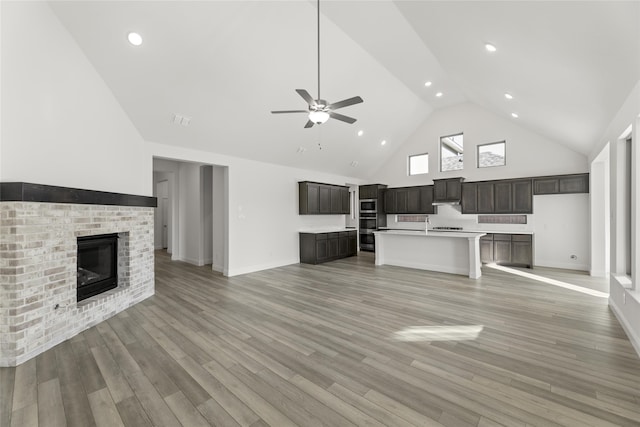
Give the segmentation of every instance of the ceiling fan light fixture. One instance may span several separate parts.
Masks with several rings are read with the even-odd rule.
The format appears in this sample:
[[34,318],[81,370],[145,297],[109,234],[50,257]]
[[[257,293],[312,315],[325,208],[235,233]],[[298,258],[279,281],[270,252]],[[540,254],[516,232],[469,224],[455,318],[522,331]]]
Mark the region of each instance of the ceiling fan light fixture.
[[328,120],[330,116],[328,112],[322,111],[311,111],[308,116],[308,119],[314,123],[319,125],[324,123]]

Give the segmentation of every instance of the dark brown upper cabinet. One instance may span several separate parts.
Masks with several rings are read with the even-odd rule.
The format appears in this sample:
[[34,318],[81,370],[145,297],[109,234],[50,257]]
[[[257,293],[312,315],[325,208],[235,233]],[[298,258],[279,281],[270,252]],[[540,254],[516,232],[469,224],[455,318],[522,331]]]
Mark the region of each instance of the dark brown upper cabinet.
[[532,183],[531,179],[523,179],[519,180],[512,180],[498,181],[494,183],[494,213],[517,214],[533,213],[533,200]]
[[499,181],[494,183],[494,213],[506,213],[504,214],[512,213],[513,206],[512,187],[512,183],[508,181]]
[[335,214],[350,214],[349,193],[349,188],[345,186],[340,186],[334,185],[304,181],[299,183],[299,214],[320,214],[324,215]]
[[582,193],[589,193],[589,173],[586,174],[581,174],[563,175],[555,176],[537,177],[533,179],[534,184],[534,188],[533,190],[535,195],[559,194]]
[[517,180],[506,180],[464,183],[462,187],[462,198],[461,202],[463,214],[488,214],[497,213],[501,214],[532,213],[533,206],[532,197],[532,183],[530,179],[519,179]]
[[331,214],[331,187],[327,185],[320,185],[319,190],[320,195],[319,210],[319,214]]
[[359,187],[359,199],[375,199],[382,198],[381,193],[386,187],[386,185],[378,184],[372,184],[368,185],[364,185]]
[[529,179],[524,179],[520,180],[516,180],[512,181],[512,192],[513,204],[511,213],[518,214],[529,214],[533,213],[533,200],[532,181]]
[[474,182],[472,183],[463,183],[462,188],[462,198],[461,202],[463,214],[475,214],[494,213],[494,182]]
[[447,203],[452,202],[461,202],[462,186],[462,182],[465,178],[459,177],[454,178],[434,180],[434,202],[443,202]]
[[414,187],[390,188],[385,190],[384,197],[384,213],[391,214],[433,214],[436,212],[433,203],[433,186],[418,186]]
[[420,208],[419,213],[426,214],[437,214],[437,206],[433,206],[434,196],[434,187],[432,184],[427,186],[419,186],[420,200]]

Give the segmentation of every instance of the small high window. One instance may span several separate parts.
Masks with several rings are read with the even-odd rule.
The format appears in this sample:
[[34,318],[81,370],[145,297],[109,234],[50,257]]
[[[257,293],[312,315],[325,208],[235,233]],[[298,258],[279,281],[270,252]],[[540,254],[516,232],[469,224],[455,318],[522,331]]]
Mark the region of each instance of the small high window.
[[440,159],[441,171],[451,171],[463,169],[464,152],[463,141],[463,133],[454,135],[441,137],[440,140]]
[[422,154],[410,155],[408,159],[408,171],[409,175],[413,175],[426,174],[428,173],[428,153],[424,153]]
[[506,165],[506,142],[503,141],[479,145],[478,144],[477,150],[478,168],[500,166]]

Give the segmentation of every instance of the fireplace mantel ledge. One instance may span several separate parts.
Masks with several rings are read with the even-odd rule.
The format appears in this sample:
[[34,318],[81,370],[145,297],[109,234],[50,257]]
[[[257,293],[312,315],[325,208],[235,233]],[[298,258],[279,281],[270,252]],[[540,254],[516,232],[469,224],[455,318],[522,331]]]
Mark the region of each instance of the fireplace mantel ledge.
[[46,185],[21,182],[0,182],[0,202],[32,202],[55,203],[78,204],[101,205],[129,206],[134,207],[157,207],[157,198],[152,197],[81,189]]

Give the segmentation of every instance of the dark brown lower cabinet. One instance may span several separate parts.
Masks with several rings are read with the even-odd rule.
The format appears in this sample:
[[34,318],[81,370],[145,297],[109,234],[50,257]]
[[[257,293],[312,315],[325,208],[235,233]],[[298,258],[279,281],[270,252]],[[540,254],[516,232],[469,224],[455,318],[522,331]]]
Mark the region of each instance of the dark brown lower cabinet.
[[346,231],[326,233],[299,233],[300,249],[300,262],[305,263],[316,264],[356,255],[357,253],[357,231]]
[[511,248],[511,264],[518,266],[525,266],[531,268],[532,266],[532,235],[512,235]]
[[512,266],[517,266],[531,268],[533,267],[533,248],[532,235],[524,234],[488,234],[480,238],[480,257],[482,263],[494,263],[499,265]]
[[501,234],[494,234],[494,262],[498,264],[507,265],[511,263],[511,235]]
[[480,257],[482,263],[489,263],[494,262],[493,247],[494,249],[493,235],[489,234],[481,237],[480,240]]

